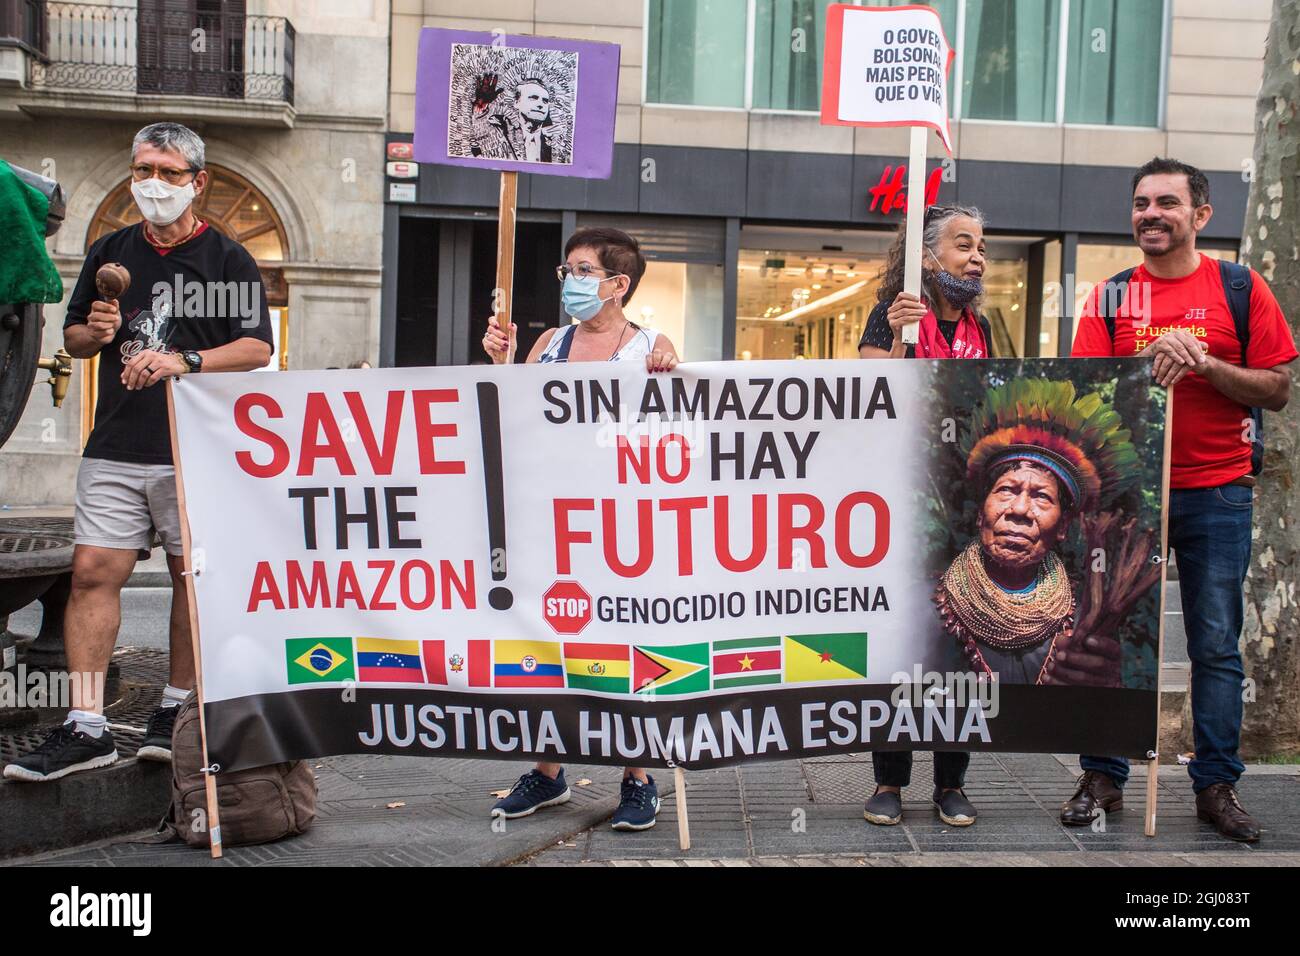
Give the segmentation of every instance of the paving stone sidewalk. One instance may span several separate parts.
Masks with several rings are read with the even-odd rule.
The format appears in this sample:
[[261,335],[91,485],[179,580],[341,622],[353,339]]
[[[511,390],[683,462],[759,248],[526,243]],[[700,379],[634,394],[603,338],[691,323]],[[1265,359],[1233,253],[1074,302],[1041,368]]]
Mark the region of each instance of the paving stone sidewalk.
[[1300,858],[1300,768],[1293,766],[1251,766],[1239,788],[1243,800],[1265,829],[1262,841],[1254,846],[1231,843],[1197,820],[1190,782],[1184,766],[1160,767],[1156,838],[1143,835],[1146,771],[1135,768],[1124,810],[1110,815],[1103,830],[1062,827],[1056,819],[1060,804],[1070,793],[1078,770],[1075,758],[1046,755],[974,754],[965,791],[979,810],[979,822],[967,829],[943,825],[929,802],[933,785],[931,756],[917,754],[910,787],[904,790],[904,821],[897,827],[875,827],[862,820],[862,804],[873,785],[869,755],[837,756],[688,774],[687,800],[692,846],[688,854],[679,850],[675,801],[669,792],[656,828],[632,843],[601,827],[528,858],[529,865],[855,865],[1035,864],[1040,865],[1294,865]]
[[[929,805],[931,757],[919,754],[904,799],[904,824],[888,828],[869,826],[861,817],[861,805],[872,779],[869,755],[837,756],[687,773],[692,847],[687,854],[679,849],[671,771],[656,774],[664,799],[658,827],[644,833],[617,833],[606,822],[614,807],[619,773],[615,768],[571,766],[565,770],[574,794],[569,804],[509,823],[495,833],[487,816],[492,790],[509,786],[524,767],[518,764],[483,760],[347,756],[314,761],[321,787],[317,825],[303,837],[267,846],[230,848],[219,865],[652,865],[1101,865],[1296,865],[1300,860],[1300,768],[1288,766],[1251,767],[1239,788],[1244,802],[1264,825],[1264,839],[1255,847],[1231,843],[1197,820],[1185,767],[1160,768],[1158,836],[1143,836],[1144,771],[1136,770],[1127,810],[1110,816],[1104,830],[1063,828],[1055,819],[1060,802],[1069,794],[1077,769],[1068,758],[1045,755],[974,755],[967,791],[981,815],[975,827],[960,829],[943,825]],[[140,845],[129,838],[9,862],[15,864],[98,866],[213,866],[204,852],[177,845]]]

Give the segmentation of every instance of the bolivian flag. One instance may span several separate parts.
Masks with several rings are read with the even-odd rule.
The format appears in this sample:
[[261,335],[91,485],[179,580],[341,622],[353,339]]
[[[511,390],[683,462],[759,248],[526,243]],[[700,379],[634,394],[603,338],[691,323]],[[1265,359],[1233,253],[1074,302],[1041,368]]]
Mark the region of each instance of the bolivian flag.
[[299,638],[286,640],[287,681],[290,685],[355,680],[352,643],[351,637],[336,638]]
[[784,640],[786,682],[838,681],[856,681],[865,679],[867,671],[867,635],[863,633],[842,633],[793,636],[786,636]]
[[576,689],[625,694],[629,692],[630,664],[630,649],[628,645],[565,642],[564,647],[564,666],[569,689]]

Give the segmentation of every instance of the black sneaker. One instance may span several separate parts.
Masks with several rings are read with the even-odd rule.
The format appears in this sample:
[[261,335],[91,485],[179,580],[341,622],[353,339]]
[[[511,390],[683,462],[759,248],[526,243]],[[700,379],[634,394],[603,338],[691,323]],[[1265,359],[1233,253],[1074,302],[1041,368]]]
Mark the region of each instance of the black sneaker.
[[655,826],[660,803],[653,777],[647,776],[647,782],[643,783],[637,778],[630,776],[624,779],[621,787],[620,802],[611,824],[612,829],[623,831],[640,831],[649,829]]
[[145,736],[137,753],[137,759],[170,763],[172,759],[172,740],[175,721],[179,706],[157,708],[151,716],[147,725]]
[[521,777],[508,795],[498,800],[491,811],[491,816],[513,819],[529,815],[542,808],[565,803],[570,799],[571,793],[566,783],[562,769],[554,780],[535,768]]
[[887,826],[897,825],[901,820],[902,813],[901,794],[893,791],[883,791],[878,788],[867,802],[864,809],[864,818],[870,823]]
[[54,780],[76,772],[108,766],[118,761],[118,755],[111,732],[106,728],[100,737],[94,737],[76,730],[74,723],[68,722],[55,729],[35,750],[18,758],[4,768],[3,775],[6,779],[28,782],[42,782]]
[[970,826],[976,822],[977,813],[974,807],[966,797],[962,789],[943,791],[936,789],[932,797],[933,802],[939,812],[940,817],[945,824],[956,827]]

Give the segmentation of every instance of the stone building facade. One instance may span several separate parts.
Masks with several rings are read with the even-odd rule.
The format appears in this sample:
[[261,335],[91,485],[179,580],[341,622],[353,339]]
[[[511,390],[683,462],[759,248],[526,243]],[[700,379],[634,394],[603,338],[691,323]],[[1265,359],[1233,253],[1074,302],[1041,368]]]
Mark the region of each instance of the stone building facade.
[[[0,158],[59,180],[67,199],[67,219],[48,245],[70,294],[90,242],[137,216],[127,186],[131,139],[137,130],[151,121],[172,120],[191,126],[204,138],[213,185],[200,215],[243,242],[260,264],[280,346],[272,365],[292,369],[340,366],[377,358],[382,252],[382,188],[390,9],[386,0],[238,0],[192,4],[178,32],[174,1],[163,18],[160,0],[114,0],[110,2],[16,4],[38,12],[39,22],[0,22],[0,103]],[[0,506],[65,505],[72,501],[79,454],[92,420],[88,362],[75,361],[71,391],[61,409],[53,409],[47,387],[36,386],[23,420],[0,456]],[[46,306],[43,355],[61,346],[64,303]]]

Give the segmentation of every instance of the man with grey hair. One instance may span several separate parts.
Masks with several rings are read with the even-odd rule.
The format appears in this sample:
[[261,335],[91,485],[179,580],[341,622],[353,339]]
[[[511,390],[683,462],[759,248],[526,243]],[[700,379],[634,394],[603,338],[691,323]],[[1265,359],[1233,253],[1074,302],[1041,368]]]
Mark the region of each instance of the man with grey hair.
[[[72,681],[72,708],[67,720],[36,749],[5,766],[4,778],[43,782],[116,762],[118,754],[104,715],[103,682],[120,625],[120,593],[140,556],[147,557],[155,534],[161,539],[173,583],[170,625],[170,678],[137,756],[169,762],[176,709],[195,681],[166,394],[159,383],[169,376],[257,369],[270,360],[273,340],[258,267],[245,248],[196,217],[192,206],[208,185],[203,140],[183,125],[163,122],[144,127],[134,138],[130,165],[131,191],[144,220],[102,237],[91,247],[68,305],[64,328],[66,350],[78,359],[99,356],[95,424],[87,442],[77,480],[72,588],[63,631],[69,671],[92,676],[92,682]],[[129,285],[102,299],[97,296],[96,275],[101,266],[117,263],[129,272]]]

